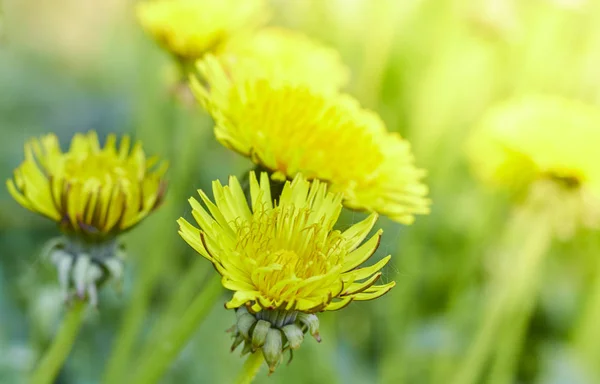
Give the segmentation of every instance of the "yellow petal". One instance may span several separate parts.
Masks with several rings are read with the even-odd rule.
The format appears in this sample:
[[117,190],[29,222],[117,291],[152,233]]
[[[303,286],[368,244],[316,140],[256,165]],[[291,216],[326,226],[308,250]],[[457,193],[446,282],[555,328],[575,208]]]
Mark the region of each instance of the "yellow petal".
[[14,184],[13,180],[7,179],[6,184],[7,188],[12,197],[22,206],[30,210],[34,210],[30,203],[17,189]]
[[344,271],[349,271],[355,268],[370,258],[374,253],[377,249],[380,243],[381,237],[383,231],[378,229],[378,232],[374,235],[366,242],[358,248],[349,253],[346,257],[344,261],[343,268]]
[[384,285],[369,287],[368,291],[356,294],[352,296],[353,300],[362,301],[372,300],[382,296],[389,291],[397,284],[393,281]]
[[341,234],[348,240],[349,250],[353,250],[361,244],[364,240],[373,227],[379,217],[376,213],[372,213],[365,219],[360,222],[353,225],[348,229]]
[[353,281],[362,280],[370,276],[381,269],[386,265],[391,258],[389,254],[388,256],[383,258],[378,262],[371,266],[354,270],[343,274],[342,277],[351,277]]
[[335,311],[341,309],[345,307],[351,303],[353,299],[352,297],[345,297],[337,301],[334,301],[328,304],[325,308],[325,310],[330,311]]
[[179,233],[182,238],[195,250],[201,255],[208,259],[208,260],[213,261],[213,259],[207,251],[202,243],[200,235],[200,231],[183,218],[180,218],[176,221],[179,225]]
[[239,307],[250,301],[256,300],[260,293],[256,291],[236,291],[233,296],[231,300],[225,304],[226,308],[230,309]]

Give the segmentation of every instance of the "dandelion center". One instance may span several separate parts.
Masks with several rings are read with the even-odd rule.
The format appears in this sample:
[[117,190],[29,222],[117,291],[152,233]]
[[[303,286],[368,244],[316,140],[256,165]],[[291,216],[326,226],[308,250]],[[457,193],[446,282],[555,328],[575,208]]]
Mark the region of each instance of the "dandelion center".
[[327,235],[327,230],[319,223],[308,223],[312,210],[304,208],[300,209],[291,206],[282,206],[270,211],[257,211],[248,222],[238,225],[237,230],[238,240],[236,248],[250,272],[252,284],[263,294],[271,299],[278,300],[308,295],[315,290],[309,288],[307,282],[318,281],[330,275],[339,277],[344,250],[341,244],[342,239],[338,232],[333,232]]
[[63,169],[66,177],[73,183],[77,183],[84,184],[88,183],[117,184],[122,184],[126,185],[132,182],[143,179],[145,169],[134,164],[129,164],[109,153],[101,152],[99,153],[75,153],[66,155],[64,161]]
[[[308,89],[300,90],[289,88],[271,89],[267,83],[259,82],[254,100],[246,105],[240,100],[239,120],[243,119],[245,124],[252,127],[249,131],[251,145],[256,156],[261,157],[261,161],[285,175],[292,175],[300,171],[310,178],[318,178],[346,186],[354,183],[369,184],[375,177],[384,159],[375,132],[371,131],[367,122],[373,117],[365,113],[360,116],[364,121],[358,122],[345,116],[354,112],[352,108],[342,105],[329,105],[327,99],[311,93]],[[298,98],[297,102],[289,103],[294,98]],[[307,115],[306,110],[315,111]]]

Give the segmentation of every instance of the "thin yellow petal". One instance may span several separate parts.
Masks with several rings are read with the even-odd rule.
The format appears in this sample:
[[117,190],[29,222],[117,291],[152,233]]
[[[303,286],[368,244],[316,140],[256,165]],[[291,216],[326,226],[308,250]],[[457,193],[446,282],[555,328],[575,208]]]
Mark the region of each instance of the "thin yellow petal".
[[372,256],[379,246],[382,234],[383,231],[381,229],[366,242],[358,248],[349,253],[347,257],[345,258],[343,267],[344,271],[349,271],[355,268],[367,260]]

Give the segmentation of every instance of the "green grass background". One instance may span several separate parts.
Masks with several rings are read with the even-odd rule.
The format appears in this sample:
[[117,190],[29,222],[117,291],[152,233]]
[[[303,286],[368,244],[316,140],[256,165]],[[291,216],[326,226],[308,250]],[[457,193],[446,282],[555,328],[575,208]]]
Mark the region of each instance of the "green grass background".
[[[516,95],[545,91],[598,104],[600,100],[600,4],[594,1],[508,0],[278,0],[272,2],[271,24],[297,29],[338,49],[353,73],[347,91],[381,114],[389,128],[410,139],[419,166],[427,169],[433,203],[431,215],[419,217],[413,226],[400,226],[382,217],[378,224],[385,229],[383,241],[373,261],[392,253],[393,259],[384,272],[384,281],[397,280],[397,287],[381,299],[353,304],[340,312],[321,314],[323,343],[307,338],[290,366],[282,365],[270,379],[262,369],[257,383],[447,383],[460,366],[488,298],[488,284],[499,261],[494,251],[512,209],[509,195],[484,188],[471,175],[464,153],[465,137],[490,105]],[[169,159],[171,184],[167,205],[126,236],[129,256],[124,284],[120,293],[109,286],[102,290],[100,310],[90,314],[57,383],[100,383],[115,347],[126,345],[122,370],[134,371],[137,357],[153,345],[156,321],[169,313],[175,319],[199,290],[212,267],[176,236],[176,218],[190,216],[186,200],[199,188],[209,188],[212,180],[244,175],[253,164],[220,146],[212,136],[210,119],[200,111],[178,105],[169,92],[175,73],[169,58],[136,25],[131,1],[2,0],[4,33],[0,45],[0,175],[6,179],[23,158],[22,145],[29,137],[55,131],[65,147],[73,133],[95,128],[103,139],[109,132],[128,133],[143,141],[146,151]],[[600,375],[600,313],[600,237],[593,231],[581,231],[571,242],[556,242],[544,261],[543,280],[512,379],[516,383],[599,383]],[[0,383],[26,383],[27,374],[49,342],[64,312],[53,268],[37,256],[45,241],[58,234],[54,224],[23,209],[0,187]],[[230,383],[244,361],[229,350],[230,340],[225,331],[234,321],[233,312],[224,310],[225,292],[163,379],[162,383]],[[345,211],[339,226],[347,227],[364,215]],[[189,293],[171,303],[185,277]],[[480,382],[494,382],[486,370]],[[500,345],[506,334],[499,334],[493,344]]]

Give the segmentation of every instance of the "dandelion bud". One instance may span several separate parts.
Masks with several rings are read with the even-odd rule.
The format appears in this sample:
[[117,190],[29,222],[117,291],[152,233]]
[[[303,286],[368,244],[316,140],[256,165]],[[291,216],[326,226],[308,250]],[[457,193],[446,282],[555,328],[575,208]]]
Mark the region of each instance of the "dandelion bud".
[[260,348],[264,345],[268,331],[271,329],[271,325],[268,321],[262,320],[258,320],[258,321],[252,334],[252,345],[254,349]]
[[265,343],[262,349],[265,360],[269,366],[270,373],[274,372],[276,367],[279,363],[281,359],[282,355],[282,335],[280,330],[276,329],[271,329],[267,332]]
[[286,337],[290,347],[293,350],[298,349],[303,341],[304,337],[302,330],[297,324],[290,324],[283,327],[282,326],[282,330]]

